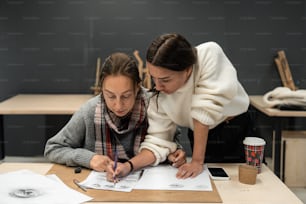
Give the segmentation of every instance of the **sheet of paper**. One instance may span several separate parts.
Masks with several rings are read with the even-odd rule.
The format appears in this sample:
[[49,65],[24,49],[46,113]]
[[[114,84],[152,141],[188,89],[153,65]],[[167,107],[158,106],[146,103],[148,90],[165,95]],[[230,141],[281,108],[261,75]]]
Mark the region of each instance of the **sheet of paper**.
[[91,171],[91,172],[85,180],[79,183],[81,185],[86,188],[99,189],[117,191],[128,192],[132,191],[132,190],[139,179],[141,172],[142,171],[137,171],[130,174],[126,177],[122,178],[120,178],[120,181],[115,184],[112,182],[107,181],[106,176],[106,172],[101,172]]
[[44,176],[33,172],[28,170],[21,170],[17,171],[7,173],[0,174],[0,204],[38,204],[45,203],[43,204],[65,203],[69,203],[74,204],[81,203],[92,200],[92,198],[70,188],[61,182],[58,181],[55,175],[51,176]]
[[207,167],[205,167],[203,172],[195,178],[179,179],[176,178],[177,168],[173,167],[169,165],[160,165],[156,167],[152,167],[145,169],[145,170],[142,176],[134,188],[134,189],[157,190],[180,190],[203,191],[212,191],[212,188],[208,172]]

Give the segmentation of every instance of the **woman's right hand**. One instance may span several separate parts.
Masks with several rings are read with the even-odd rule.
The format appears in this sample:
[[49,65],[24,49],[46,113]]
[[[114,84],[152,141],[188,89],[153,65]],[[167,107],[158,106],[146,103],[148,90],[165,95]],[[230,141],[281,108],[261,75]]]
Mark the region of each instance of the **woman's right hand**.
[[[117,182],[119,181],[121,177],[125,177],[126,176],[131,172],[131,168],[130,166],[127,162],[123,163],[118,162],[117,164],[117,168],[115,170],[114,168],[114,162],[111,162],[108,166],[106,172],[107,170],[107,180],[111,182]],[[115,179],[117,180],[114,180]]]
[[186,163],[186,153],[185,151],[181,149],[177,149],[176,151],[168,155],[168,160],[173,164],[171,165],[175,167],[178,168],[184,164]]
[[94,170],[99,172],[104,171],[108,170],[107,169],[107,167],[112,160],[107,156],[101,155],[97,155],[97,154],[93,156],[90,162],[90,168]]

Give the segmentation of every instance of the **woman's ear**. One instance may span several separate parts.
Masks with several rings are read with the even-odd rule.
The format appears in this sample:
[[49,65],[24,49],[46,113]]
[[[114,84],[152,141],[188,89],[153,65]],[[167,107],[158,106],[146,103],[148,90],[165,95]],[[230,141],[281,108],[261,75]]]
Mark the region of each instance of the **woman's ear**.
[[191,66],[186,69],[187,75],[188,79],[190,75],[191,75],[193,67]]

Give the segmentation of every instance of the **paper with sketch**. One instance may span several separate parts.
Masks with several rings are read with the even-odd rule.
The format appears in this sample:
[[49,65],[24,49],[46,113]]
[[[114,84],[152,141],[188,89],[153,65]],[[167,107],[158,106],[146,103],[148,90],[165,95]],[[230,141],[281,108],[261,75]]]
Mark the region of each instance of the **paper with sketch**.
[[194,178],[181,179],[177,179],[176,176],[178,169],[169,165],[159,165],[159,166],[147,168],[144,172],[141,178],[133,189],[156,190],[180,190],[203,191],[212,191],[212,188],[208,173],[207,166],[201,174]]
[[92,198],[70,188],[61,182],[52,178],[35,173],[29,170],[21,170],[12,172],[0,174],[0,204],[38,204],[45,203],[43,204],[65,203],[74,204],[81,203],[92,200]]
[[132,190],[139,179],[141,172],[142,171],[137,171],[132,173],[125,177],[119,179],[121,180],[115,184],[112,182],[107,181],[106,176],[106,172],[101,172],[91,171],[91,172],[85,180],[79,183],[82,186],[86,188],[99,189],[117,191],[128,192],[132,191]]

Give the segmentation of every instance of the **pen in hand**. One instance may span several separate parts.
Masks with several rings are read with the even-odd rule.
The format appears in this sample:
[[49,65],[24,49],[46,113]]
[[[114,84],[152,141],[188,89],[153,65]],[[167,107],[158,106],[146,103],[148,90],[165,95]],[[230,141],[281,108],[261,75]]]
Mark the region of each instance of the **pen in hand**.
[[[114,172],[115,173],[117,167],[118,157],[117,148],[115,151],[114,166],[113,168]],[[115,187],[116,181],[117,179],[115,174],[114,175],[113,179],[114,185]]]

